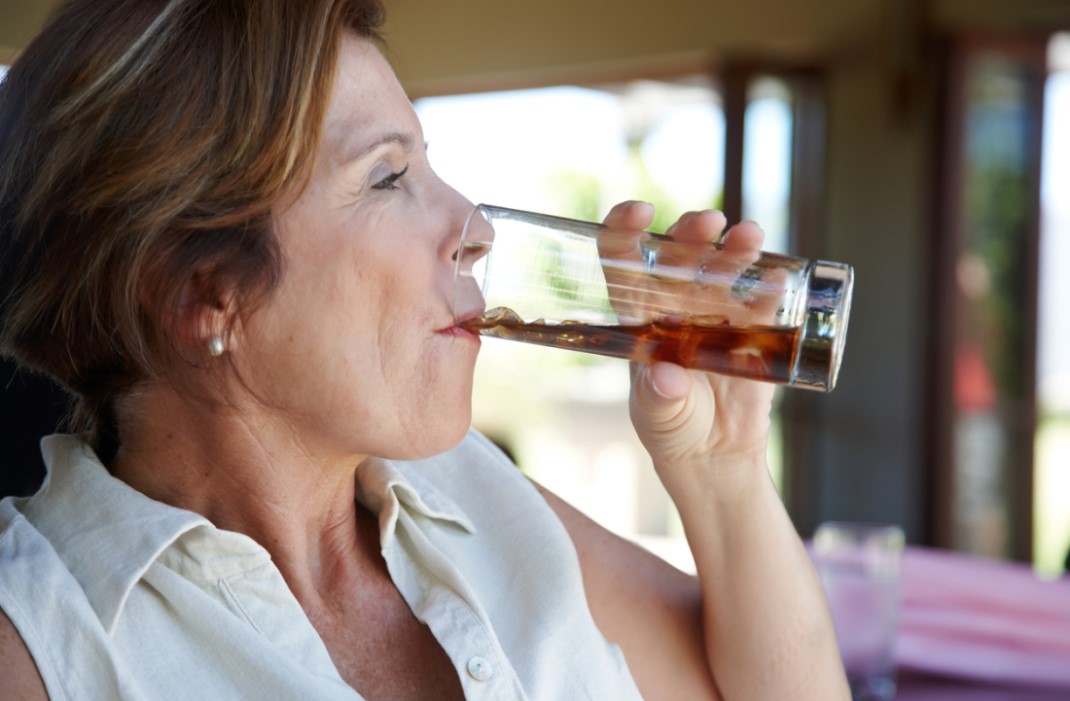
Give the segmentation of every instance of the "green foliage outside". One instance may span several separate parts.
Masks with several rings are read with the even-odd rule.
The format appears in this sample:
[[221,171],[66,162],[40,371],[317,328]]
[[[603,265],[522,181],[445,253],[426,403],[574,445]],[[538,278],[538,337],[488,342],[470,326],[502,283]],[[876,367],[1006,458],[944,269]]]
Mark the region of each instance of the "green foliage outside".
[[[548,177],[546,188],[551,197],[558,205],[554,214],[587,221],[601,221],[615,201],[609,201],[608,188],[597,176],[573,169],[562,169]],[[651,202],[655,207],[655,218],[649,229],[662,233],[686,210],[722,207],[723,197],[719,192],[709,202],[691,203],[681,203],[655,181],[641,157],[638,143],[630,148],[627,169],[627,179],[630,183],[627,198]]]

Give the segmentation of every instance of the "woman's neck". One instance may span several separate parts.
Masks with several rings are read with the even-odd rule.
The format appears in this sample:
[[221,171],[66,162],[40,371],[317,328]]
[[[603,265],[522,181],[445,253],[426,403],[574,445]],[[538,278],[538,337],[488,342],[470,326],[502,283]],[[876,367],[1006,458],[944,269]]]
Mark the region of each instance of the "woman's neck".
[[182,396],[167,387],[148,388],[129,398],[119,416],[122,445],[110,467],[113,474],[150,498],[201,514],[219,528],[244,533],[265,547],[301,602],[327,598],[332,589],[351,579],[353,565],[376,558],[378,552],[367,552],[376,544],[358,536],[355,495],[355,471],[364,456],[319,454],[297,439],[287,424],[261,406],[212,405]]

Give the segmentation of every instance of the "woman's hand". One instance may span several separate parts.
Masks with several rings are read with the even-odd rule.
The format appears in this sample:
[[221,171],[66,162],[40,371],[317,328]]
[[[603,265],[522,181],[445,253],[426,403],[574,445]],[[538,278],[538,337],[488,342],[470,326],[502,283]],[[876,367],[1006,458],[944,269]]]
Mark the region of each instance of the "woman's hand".
[[[725,458],[737,462],[742,457],[764,461],[773,388],[770,384],[691,370],[667,362],[657,362],[650,364],[632,363],[632,381],[631,416],[641,440],[658,465],[688,465],[698,461],[708,466],[711,459]],[[764,235],[756,224],[744,221],[720,237],[727,223],[722,212],[708,211],[686,213],[665,233],[674,240],[692,246],[697,251],[709,250],[706,244],[719,239],[723,244],[724,266],[740,272],[757,257]],[[654,211],[651,205],[639,202],[627,202],[614,207],[604,221],[613,232],[634,232],[636,238],[651,223]],[[723,299],[710,302],[710,308],[738,323],[760,323],[776,309],[768,304]],[[628,246],[618,241],[612,244],[619,251],[627,250]],[[680,267],[687,269],[691,261],[679,260]],[[662,479],[672,479],[671,475],[663,474]]]

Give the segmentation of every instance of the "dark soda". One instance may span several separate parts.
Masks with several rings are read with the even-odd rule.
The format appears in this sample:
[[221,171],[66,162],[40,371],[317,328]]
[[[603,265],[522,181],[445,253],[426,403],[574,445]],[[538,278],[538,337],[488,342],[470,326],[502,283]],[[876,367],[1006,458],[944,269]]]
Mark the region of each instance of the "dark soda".
[[657,319],[637,325],[594,325],[572,321],[551,324],[540,320],[526,322],[511,310],[499,307],[461,325],[468,330],[487,336],[644,362],[668,361],[689,368],[783,384],[791,383],[800,328],[794,327],[753,325],[736,326],[704,319]]

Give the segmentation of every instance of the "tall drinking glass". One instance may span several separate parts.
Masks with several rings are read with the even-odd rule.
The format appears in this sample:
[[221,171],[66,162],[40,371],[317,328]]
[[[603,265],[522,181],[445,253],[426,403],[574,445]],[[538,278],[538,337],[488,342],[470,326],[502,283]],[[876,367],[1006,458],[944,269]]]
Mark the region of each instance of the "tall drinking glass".
[[656,233],[614,230],[605,225],[480,204],[468,218],[457,253],[453,295],[454,314],[462,326],[484,335],[646,362],[670,361],[689,368],[824,391],[834,388],[843,356],[853,281],[853,268],[843,264],[760,252],[739,253],[716,243],[684,243]]

